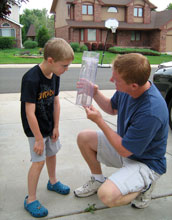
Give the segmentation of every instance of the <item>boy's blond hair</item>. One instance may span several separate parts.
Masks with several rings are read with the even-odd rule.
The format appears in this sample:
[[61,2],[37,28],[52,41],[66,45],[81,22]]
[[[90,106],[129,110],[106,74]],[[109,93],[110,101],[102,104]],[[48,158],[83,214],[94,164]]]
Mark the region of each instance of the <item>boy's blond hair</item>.
[[149,78],[151,71],[151,67],[149,62],[147,58],[141,54],[137,53],[129,53],[131,54],[120,55],[114,60],[113,65],[113,69],[118,71],[118,73],[127,84],[133,83],[137,83],[139,86],[143,86],[147,81]]
[[60,38],[53,38],[49,40],[48,40],[46,44],[45,43],[44,52],[44,59],[47,60],[49,56],[50,57],[56,62],[59,61],[69,60],[73,60],[74,58],[74,53],[72,48],[71,47],[64,39]]

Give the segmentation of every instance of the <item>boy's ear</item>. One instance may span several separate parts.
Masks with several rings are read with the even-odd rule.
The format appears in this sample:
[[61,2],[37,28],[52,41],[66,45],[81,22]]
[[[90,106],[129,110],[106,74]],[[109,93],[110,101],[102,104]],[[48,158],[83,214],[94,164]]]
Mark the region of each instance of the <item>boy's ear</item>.
[[52,57],[48,57],[47,60],[49,64],[52,64],[54,61]]

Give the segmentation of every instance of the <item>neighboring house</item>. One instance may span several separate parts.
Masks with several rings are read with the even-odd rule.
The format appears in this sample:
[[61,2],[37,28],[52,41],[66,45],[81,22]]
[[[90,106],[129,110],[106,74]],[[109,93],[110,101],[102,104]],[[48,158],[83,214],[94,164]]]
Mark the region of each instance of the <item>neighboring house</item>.
[[33,24],[31,24],[28,31],[26,36],[28,37],[26,38],[33,40],[34,41],[36,37],[36,35],[35,28]]
[[106,38],[107,30],[104,25],[106,20],[113,17],[119,21],[119,26],[115,34],[111,34],[108,38],[108,43],[113,45],[123,47],[137,47],[150,48],[162,52],[172,52],[172,10],[167,10],[159,12],[154,11],[157,7],[147,0],[53,0],[50,12],[55,14],[55,36],[63,38],[69,42],[78,42],[82,44],[88,42],[93,43],[95,42],[100,43],[104,43]]
[[11,14],[7,17],[2,19],[1,17],[0,20],[0,36],[7,37],[15,37],[16,41],[16,47],[21,48],[22,46],[22,34],[21,30],[22,26],[19,22],[19,5],[14,3],[14,4],[11,5]]

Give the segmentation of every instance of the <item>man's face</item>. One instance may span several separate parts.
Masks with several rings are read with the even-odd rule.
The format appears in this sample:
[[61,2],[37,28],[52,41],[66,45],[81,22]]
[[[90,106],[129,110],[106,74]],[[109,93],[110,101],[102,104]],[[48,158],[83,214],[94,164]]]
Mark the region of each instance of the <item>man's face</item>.
[[112,76],[110,79],[111,82],[115,83],[116,89],[117,90],[122,92],[129,93],[130,85],[131,84],[127,84],[122,78],[120,74],[118,74],[118,71],[113,69]]
[[52,71],[55,75],[59,76],[63,74],[64,72],[68,70],[68,68],[72,61],[70,60],[66,60],[64,61],[60,61],[54,62],[53,60],[52,65]]

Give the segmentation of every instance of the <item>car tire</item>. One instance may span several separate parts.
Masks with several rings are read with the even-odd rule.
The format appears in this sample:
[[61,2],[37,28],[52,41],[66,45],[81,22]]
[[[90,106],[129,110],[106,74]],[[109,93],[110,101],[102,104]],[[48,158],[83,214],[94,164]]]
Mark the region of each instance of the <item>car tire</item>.
[[172,131],[172,99],[171,99],[168,105],[169,115],[169,125]]

